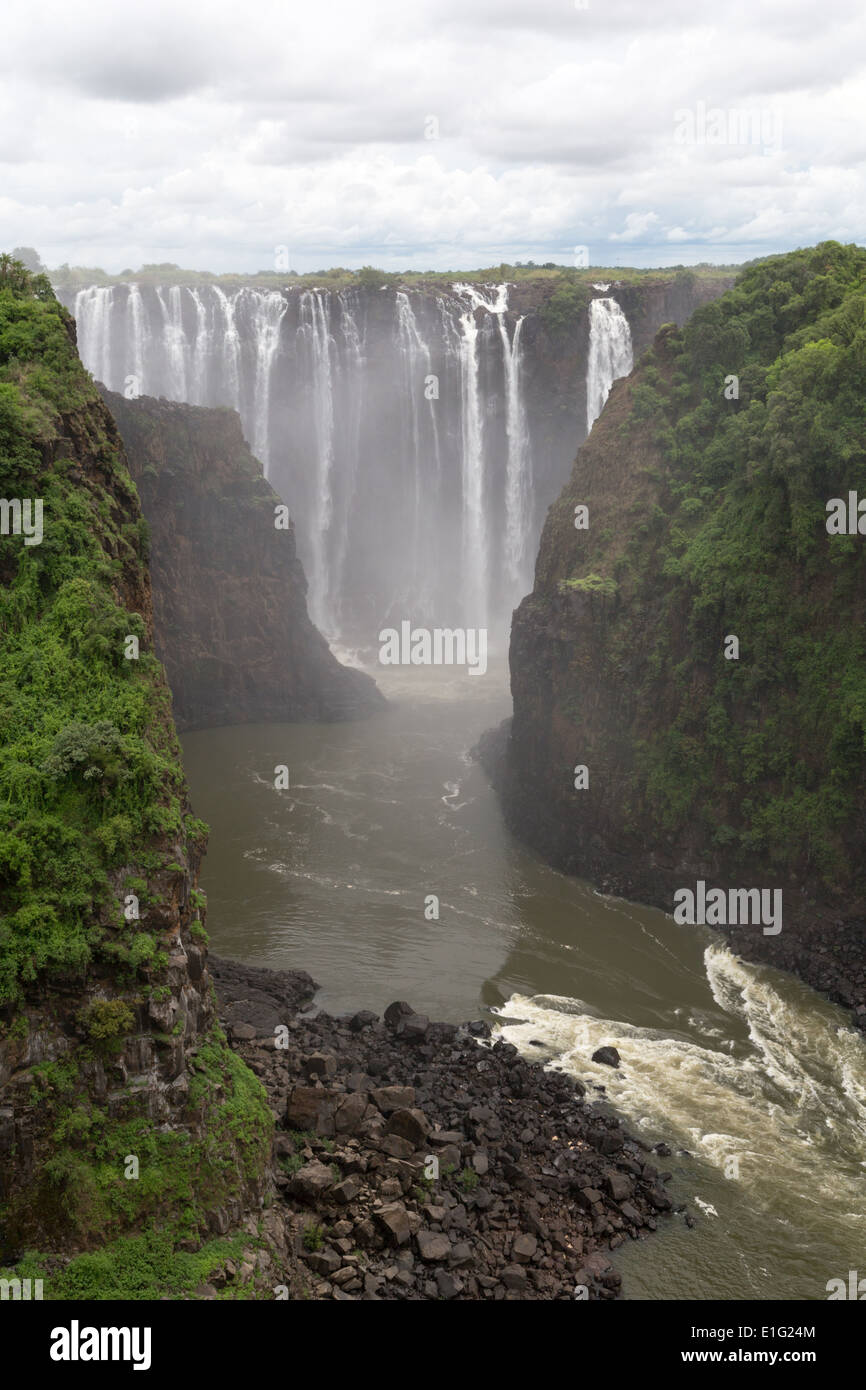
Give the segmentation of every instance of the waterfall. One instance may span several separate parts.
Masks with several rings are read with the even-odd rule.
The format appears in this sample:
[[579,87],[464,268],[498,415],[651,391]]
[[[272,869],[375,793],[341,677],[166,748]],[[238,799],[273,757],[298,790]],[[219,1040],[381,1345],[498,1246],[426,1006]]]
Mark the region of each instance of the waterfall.
[[203,300],[197,289],[191,288],[189,292],[196,310],[196,332],[193,351],[194,373],[191,401],[196,404],[203,404],[206,398],[206,388],[208,361],[211,348],[211,337],[208,324],[208,312]]
[[341,334],[343,345],[343,377],[346,421],[345,440],[345,464],[341,481],[341,506],[336,528],[333,565],[334,578],[331,588],[336,591],[339,614],[338,628],[343,629],[346,596],[351,590],[351,576],[349,570],[349,555],[352,520],[356,503],[356,494],[361,468],[361,435],[364,412],[365,360],[363,338],[352,293],[338,298],[341,317]]
[[506,404],[506,427],[508,442],[505,497],[506,515],[505,553],[507,568],[515,603],[522,595],[520,591],[526,577],[524,573],[525,555],[529,529],[528,509],[531,504],[528,486],[528,435],[520,377],[520,334],[524,320],[522,316],[517,319],[510,347],[503,314],[499,319],[499,324],[505,370]]
[[315,621],[328,632],[333,627],[330,597],[330,576],[327,562],[330,528],[333,514],[332,471],[334,460],[334,415],[332,381],[331,340],[329,329],[330,294],[326,291],[312,290],[301,293],[299,334],[308,354],[312,394],[316,457],[315,462],[316,493],[312,534],[310,538],[313,561],[313,573],[311,577],[311,599]]
[[213,286],[224,324],[221,337],[225,387],[228,399],[225,403],[239,411],[241,402],[240,381],[240,339],[235,316],[236,301],[229,299],[219,287]]
[[615,380],[630,373],[633,366],[633,354],[630,328],[625,314],[615,298],[594,298],[590,304],[590,332],[586,387],[587,409],[587,434],[600,414]]
[[168,397],[173,400],[180,401],[188,400],[187,387],[187,344],[184,331],[182,312],[181,287],[173,286],[168,289],[167,293],[161,288],[157,288],[157,297],[162,310],[163,320],[163,338],[166,348],[168,363]]
[[[401,362],[404,401],[409,420],[409,433],[411,437],[413,589],[423,612],[431,607],[428,569],[431,559],[426,552],[424,532],[425,493],[429,496],[432,484],[437,487],[440,474],[439,437],[435,399],[427,393],[427,383],[433,377],[431,352],[421,333],[407,293],[398,290],[395,297],[398,345]],[[429,444],[425,447],[421,421],[426,417],[429,424]]]
[[75,298],[74,313],[77,327],[80,355],[85,364],[96,376],[107,384],[111,378],[112,366],[111,345],[113,287],[92,286],[77,293]]
[[145,390],[145,374],[147,366],[146,333],[143,302],[138,284],[132,283],[129,287],[127,302],[128,335],[131,341],[131,356],[134,393],[143,394]]
[[462,415],[463,553],[464,590],[468,600],[469,626],[487,626],[488,531],[489,512],[485,507],[485,463],[482,438],[482,420],[479,385],[478,328],[476,317],[476,302],[481,297],[470,291],[470,308],[460,316],[461,338]]
[[287,302],[283,296],[275,292],[264,293],[254,290],[250,292],[253,306],[252,316],[255,350],[255,370],[253,400],[253,428],[252,449],[263,465],[265,476],[268,476],[270,446],[270,427],[269,416],[271,381],[275,357],[279,348],[281,325],[287,309]]
[[[239,410],[246,437],[275,489],[292,508],[300,556],[309,580],[310,609],[320,627],[351,645],[375,644],[379,629],[407,618],[426,626],[488,626],[502,636],[515,603],[529,589],[539,518],[567,475],[566,455],[554,471],[547,446],[540,460],[534,454],[524,366],[529,316],[510,309],[507,284],[367,291],[359,289],[223,287],[203,281],[193,286],[139,282],[83,289],[73,298],[81,355],[87,368],[113,390],[122,391],[130,374],[142,393]],[[569,459],[580,427],[575,422],[566,444]]]

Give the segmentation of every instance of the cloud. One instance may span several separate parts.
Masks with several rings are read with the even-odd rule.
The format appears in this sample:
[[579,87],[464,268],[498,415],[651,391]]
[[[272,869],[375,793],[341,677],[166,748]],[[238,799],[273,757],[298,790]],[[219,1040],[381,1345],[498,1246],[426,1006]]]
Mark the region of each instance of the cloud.
[[[802,0],[738,0],[712,11],[678,0],[652,7],[636,0],[591,0],[586,10],[564,0],[373,0],[367,5],[330,0],[302,9],[273,0],[252,0],[240,11],[226,0],[159,0],[133,11],[108,0],[35,0],[4,19],[0,98],[0,244],[35,244],[50,264],[68,260],[118,270],[142,260],[172,260],[197,268],[253,270],[271,265],[276,245],[289,245],[293,267],[304,271],[329,264],[458,267],[510,259],[570,259],[573,245],[587,245],[595,265],[627,256],[637,265],[745,258],[828,237],[855,238],[864,224],[862,113],[866,48],[857,3],[837,0],[833,25],[816,26],[814,6]],[[707,142],[697,121],[686,144],[677,137],[678,111],[767,112],[764,128],[779,135],[765,144]]]

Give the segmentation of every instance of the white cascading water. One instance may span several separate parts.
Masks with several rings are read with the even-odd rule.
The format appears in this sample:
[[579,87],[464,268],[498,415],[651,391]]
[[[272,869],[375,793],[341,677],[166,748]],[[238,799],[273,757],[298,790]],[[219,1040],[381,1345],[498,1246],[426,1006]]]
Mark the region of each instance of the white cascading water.
[[311,605],[315,623],[326,632],[334,632],[330,587],[331,576],[328,564],[329,534],[333,515],[334,413],[331,352],[332,346],[329,324],[330,294],[324,290],[304,291],[300,298],[298,336],[308,352],[312,387],[316,444],[316,487],[313,532],[310,538],[313,570],[310,580]]
[[111,337],[111,315],[113,287],[92,286],[78,292],[75,297],[74,312],[78,333],[79,351],[83,362],[98,379],[108,384],[112,376]]
[[109,389],[125,391],[132,376],[136,392],[239,410],[247,439],[269,478],[292,508],[317,623],[355,643],[377,622],[406,617],[431,625],[504,626],[516,601],[530,588],[537,492],[520,353],[525,318],[508,313],[508,285],[455,285],[448,292],[397,291],[372,298],[358,291],[225,289],[213,284],[148,286],[132,284],[82,289],[74,301],[82,361]]
[[219,287],[214,286],[223,321],[220,337],[220,353],[228,399],[226,403],[236,410],[240,411],[241,405],[240,377],[240,338],[236,323],[236,312],[237,297],[230,300]]
[[526,549],[531,525],[528,458],[529,440],[520,375],[520,338],[524,317],[517,318],[510,346],[504,314],[498,319],[504,362],[506,391],[506,428],[508,440],[505,499],[506,509],[505,557],[514,603],[520,598],[525,581]]
[[266,479],[269,475],[270,449],[270,403],[271,383],[275,359],[279,348],[281,326],[288,307],[284,296],[276,292],[263,293],[257,290],[248,291],[252,306],[252,320],[255,350],[255,371],[253,397],[253,427],[252,450],[262,463]]
[[341,491],[341,503],[337,522],[333,558],[331,564],[333,578],[330,588],[335,595],[339,611],[336,616],[335,629],[342,626],[342,606],[345,596],[351,589],[351,578],[348,572],[348,562],[352,519],[361,472],[361,434],[365,400],[365,350],[362,332],[355,309],[354,295],[348,294],[338,298],[341,316],[340,326],[343,345],[343,372],[345,396],[346,446]]
[[168,361],[169,377],[167,394],[172,400],[185,401],[189,399],[187,384],[187,354],[188,348],[184,331],[182,312],[181,289],[176,285],[165,290],[159,287],[156,292],[163,313],[163,337]]
[[[430,607],[430,597],[425,587],[425,578],[429,567],[425,562],[423,525],[425,489],[431,483],[438,484],[441,467],[439,452],[439,437],[435,401],[426,396],[426,385],[432,374],[431,352],[421,333],[407,293],[398,290],[395,297],[397,340],[401,362],[404,394],[412,442],[412,484],[413,504],[412,527],[412,590],[423,612]],[[422,402],[425,406],[433,444],[433,458],[423,451],[421,426]]]
[[196,288],[190,288],[189,292],[195,306],[196,328],[193,352],[194,369],[191,403],[202,404],[206,401],[206,390],[207,370],[211,347],[211,335],[208,324],[208,311],[200,294]]
[[505,316],[508,306],[508,284],[497,285],[492,300],[473,285],[458,283],[453,288],[470,306],[459,318],[462,332],[464,499],[464,555],[468,589],[479,612],[478,625],[485,626],[489,615],[488,593],[491,510],[486,500],[487,480],[481,403],[479,341],[476,311],[482,309],[497,321],[502,353],[507,441],[504,554],[509,603],[517,600],[526,581],[525,558],[529,524],[530,489],[527,481],[529,442],[520,378],[520,330],[524,317],[518,319],[510,340]]
[[134,390],[143,393],[147,361],[146,342],[146,323],[143,302],[139,286],[134,283],[129,286],[127,302],[127,330],[132,346],[131,362]]
[[468,626],[486,628],[488,621],[487,585],[488,575],[488,537],[487,526],[489,511],[485,507],[485,480],[481,406],[479,385],[478,328],[475,309],[486,302],[470,287],[455,285],[455,290],[465,293],[470,302],[469,308],[460,316],[461,333],[463,538],[464,592],[469,615]]
[[[856,1030],[838,1024],[833,1007],[790,978],[735,957],[723,944],[711,944],[704,952],[704,969],[711,994],[729,1028],[689,1017],[680,1036],[665,1028],[639,1027],[595,1013],[576,999],[550,995],[512,996],[501,1009],[503,1037],[537,1060],[541,1043],[552,1067],[604,1087],[610,1101],[652,1140],[663,1136],[700,1160],[721,1182],[708,1178],[692,1199],[710,1220],[740,1210],[744,1197],[760,1212],[773,1211],[780,1191],[800,1236],[833,1220],[857,1242],[866,1236],[862,1197],[866,1116],[866,1052]],[[622,1058],[617,1069],[591,1061],[594,1050],[613,1045]],[[702,1041],[687,1035],[699,1024]],[[819,1291],[833,1269],[816,1279]],[[723,1032],[745,1039],[735,1044]]]
[[589,306],[590,326],[586,387],[587,407],[587,434],[591,431],[593,424],[601,413],[614,381],[629,374],[634,366],[631,333],[627,318],[617,301],[613,297],[593,298]]

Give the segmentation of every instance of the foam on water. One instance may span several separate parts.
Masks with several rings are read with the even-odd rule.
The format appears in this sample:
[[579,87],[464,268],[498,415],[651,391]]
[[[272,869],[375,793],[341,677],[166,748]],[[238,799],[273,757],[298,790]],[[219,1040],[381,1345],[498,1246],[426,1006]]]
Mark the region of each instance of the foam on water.
[[[788,1211],[796,1211],[801,1229],[820,1210],[866,1229],[861,1172],[866,1160],[866,1055],[859,1035],[839,1025],[832,1009],[816,1009],[814,994],[787,981],[784,995],[776,986],[776,972],[742,961],[715,943],[706,949],[704,960],[708,983],[718,1005],[733,1021],[744,1023],[749,1043],[736,1041],[729,1053],[719,1027],[703,1027],[700,1015],[688,1018],[692,1029],[703,1033],[704,1041],[594,1015],[578,1000],[550,996],[512,996],[500,1012],[521,1022],[502,1021],[501,1034],[532,1057],[531,1039],[540,1039],[554,1059],[549,1065],[604,1087],[611,1102],[653,1138],[678,1143],[721,1170],[735,1158],[739,1179],[761,1203],[769,1203],[784,1189]],[[622,1061],[618,1070],[591,1061],[592,1052],[604,1045],[616,1046]]]

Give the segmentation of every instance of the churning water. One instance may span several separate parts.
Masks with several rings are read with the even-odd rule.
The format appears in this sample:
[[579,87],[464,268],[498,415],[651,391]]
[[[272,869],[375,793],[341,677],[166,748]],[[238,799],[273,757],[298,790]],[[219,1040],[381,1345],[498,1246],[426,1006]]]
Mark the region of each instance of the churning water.
[[[527,1054],[606,1089],[604,1095],[647,1142],[668,1141],[674,1153],[657,1164],[674,1172],[668,1191],[698,1219],[691,1230],[679,1214],[661,1222],[662,1236],[617,1250],[627,1298],[825,1299],[827,1282],[863,1265],[866,1179],[866,1051],[845,1015],[789,976],[735,959],[708,929],[677,925],[662,912],[605,898],[544,865],[510,838],[483,773],[468,755],[479,734],[510,711],[504,668],[493,664],[483,679],[450,670],[388,668],[376,674],[393,707],[359,724],[254,726],[189,733],[183,741],[195,808],[213,827],[204,876],[213,949],[262,965],[307,968],[322,985],[321,1004],[332,1011],[383,1007],[400,997],[432,1016],[458,1021],[492,1009],[505,1035]],[[618,1071],[591,1063],[591,1053],[605,1042],[617,1046],[623,1061]],[[274,790],[275,765],[290,766],[291,789]],[[431,894],[439,899],[439,920],[424,916]]]

